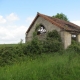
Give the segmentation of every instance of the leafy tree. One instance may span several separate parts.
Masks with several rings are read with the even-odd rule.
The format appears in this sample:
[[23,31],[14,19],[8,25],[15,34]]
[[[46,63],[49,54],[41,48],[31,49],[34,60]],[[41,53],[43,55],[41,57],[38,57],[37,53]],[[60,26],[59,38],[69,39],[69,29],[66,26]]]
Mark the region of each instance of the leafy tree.
[[58,13],[55,15],[51,17],[53,17],[61,19],[67,21],[69,21],[66,15],[62,13]]

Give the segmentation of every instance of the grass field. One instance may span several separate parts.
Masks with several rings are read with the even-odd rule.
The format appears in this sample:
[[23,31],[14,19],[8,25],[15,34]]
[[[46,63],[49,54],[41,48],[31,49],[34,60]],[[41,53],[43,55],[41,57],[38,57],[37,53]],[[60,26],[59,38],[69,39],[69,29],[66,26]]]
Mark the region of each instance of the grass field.
[[80,55],[77,54],[73,52],[68,53],[66,52],[62,54],[62,55],[58,53],[51,53],[47,54],[35,55],[37,56],[33,55],[36,57],[30,57],[26,56],[20,61],[12,65],[8,65],[4,67],[0,67],[0,80],[80,80]]
[[61,44],[61,40],[57,32],[55,31],[48,33],[48,35],[45,41],[42,41],[42,42],[35,37],[32,41],[26,44],[24,44],[21,42],[17,44],[6,44],[0,45],[0,80],[80,80],[80,43],[78,43],[74,41],[72,41],[72,44],[65,50],[63,49],[63,45]]

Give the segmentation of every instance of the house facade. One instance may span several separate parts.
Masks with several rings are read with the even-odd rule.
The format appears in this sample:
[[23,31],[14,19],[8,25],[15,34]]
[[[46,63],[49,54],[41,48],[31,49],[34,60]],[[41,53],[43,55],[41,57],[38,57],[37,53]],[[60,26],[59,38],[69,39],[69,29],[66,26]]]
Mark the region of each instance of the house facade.
[[[74,39],[79,42],[80,42],[80,27],[70,22],[62,20],[57,18],[53,18],[49,16],[39,13],[38,12],[35,18],[31,24],[26,32],[25,42],[30,41],[32,40],[33,34],[35,31],[37,32],[37,34],[40,38],[44,38],[46,33],[49,31],[56,30],[58,31],[61,37],[62,41],[63,44],[65,49],[70,45],[71,45],[72,38],[73,39]],[[39,25],[39,28],[36,30],[36,26]]]

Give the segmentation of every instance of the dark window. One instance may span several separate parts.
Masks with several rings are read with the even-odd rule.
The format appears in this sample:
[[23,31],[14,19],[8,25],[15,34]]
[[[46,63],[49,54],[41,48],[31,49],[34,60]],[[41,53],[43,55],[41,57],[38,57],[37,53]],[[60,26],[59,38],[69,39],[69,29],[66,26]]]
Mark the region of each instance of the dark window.
[[37,32],[37,35],[39,35],[43,33],[46,33],[46,30],[44,26],[42,25],[41,24]]
[[72,34],[71,38],[72,36],[72,40],[75,40],[76,42],[77,38],[77,35],[76,34]]

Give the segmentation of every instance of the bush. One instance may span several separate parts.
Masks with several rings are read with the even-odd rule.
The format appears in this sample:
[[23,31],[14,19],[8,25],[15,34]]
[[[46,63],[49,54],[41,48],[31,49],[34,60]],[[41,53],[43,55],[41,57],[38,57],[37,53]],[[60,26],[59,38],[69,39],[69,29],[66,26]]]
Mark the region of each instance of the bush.
[[61,50],[62,50],[62,44],[60,36],[56,30],[55,30],[51,32],[49,32],[48,31],[47,36],[45,40],[41,40],[41,41],[37,39],[37,36],[34,36],[32,41],[28,43],[27,44],[26,48],[24,49],[27,51],[24,51],[26,55],[26,52],[28,54],[32,53],[30,54],[38,54],[52,52],[57,52]]
[[47,39],[52,39],[57,40],[61,42],[61,38],[59,34],[56,30],[54,30],[52,31],[47,33]]
[[24,44],[23,43],[22,48],[24,55],[27,55],[28,54],[28,50],[27,47],[29,43],[30,42]]
[[56,40],[57,41],[51,40],[46,40],[43,45],[44,51],[45,52],[55,52],[60,51],[61,47],[61,42],[60,42]]
[[18,44],[20,45],[16,46],[15,45],[14,51],[13,51],[16,56],[19,57],[24,56],[23,49],[23,45]]
[[62,44],[60,36],[56,30],[55,30],[51,32],[46,33],[48,34],[47,35],[46,39],[43,44],[44,52],[56,52],[62,50]]
[[0,48],[0,65],[2,66],[6,64],[11,64],[15,56],[15,54],[13,52],[14,48],[13,50],[13,47],[4,47]]
[[26,47],[27,53],[28,54],[41,54],[42,50],[42,46],[40,41],[36,38],[35,38],[30,42],[28,43]]
[[80,43],[76,41],[72,41],[72,43],[68,48],[67,50],[71,51],[75,51],[73,52],[80,54]]
[[12,51],[8,50],[7,50],[3,51],[3,52],[1,56],[2,58],[2,65],[9,64],[11,64],[14,56],[12,55],[14,55]]
[[24,55],[23,52],[22,46],[19,44],[18,44],[14,46],[7,46],[9,45],[5,46],[0,46],[0,65],[2,66],[7,64],[11,64],[20,57]]

